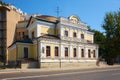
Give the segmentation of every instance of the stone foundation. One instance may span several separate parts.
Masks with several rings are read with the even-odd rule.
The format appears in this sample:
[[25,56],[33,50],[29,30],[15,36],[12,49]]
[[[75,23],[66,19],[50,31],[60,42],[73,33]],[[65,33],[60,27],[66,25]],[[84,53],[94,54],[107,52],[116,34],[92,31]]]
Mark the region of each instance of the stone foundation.
[[91,68],[96,66],[96,62],[73,62],[75,63],[71,62],[72,63],[68,62],[70,63],[64,62],[66,63],[41,63],[41,68],[86,68],[84,67],[88,68],[92,67]]

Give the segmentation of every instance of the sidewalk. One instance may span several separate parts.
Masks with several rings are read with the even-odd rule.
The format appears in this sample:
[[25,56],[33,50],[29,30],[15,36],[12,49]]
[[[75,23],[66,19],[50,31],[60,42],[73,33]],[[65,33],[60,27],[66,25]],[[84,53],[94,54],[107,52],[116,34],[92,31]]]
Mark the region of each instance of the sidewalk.
[[90,66],[82,67],[78,67],[74,68],[76,67],[72,68],[73,67],[69,68],[50,68],[36,69],[18,69],[20,68],[16,69],[6,69],[0,70],[0,74],[9,73],[15,73],[28,72],[41,72],[52,71],[56,71],[69,70],[75,70],[79,69],[79,70],[92,69],[96,69],[109,68],[116,68],[120,67],[120,65],[114,65],[110,66],[106,65],[107,66],[96,66],[88,67]]

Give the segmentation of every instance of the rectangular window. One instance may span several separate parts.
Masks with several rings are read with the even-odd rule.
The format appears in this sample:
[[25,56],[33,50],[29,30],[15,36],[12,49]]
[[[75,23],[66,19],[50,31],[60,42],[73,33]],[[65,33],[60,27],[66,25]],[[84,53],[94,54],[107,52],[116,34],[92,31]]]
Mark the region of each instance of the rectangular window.
[[90,58],[91,57],[91,53],[89,48],[88,53],[88,57]]
[[58,47],[55,47],[55,56],[59,57],[57,56],[59,56],[59,52]]
[[46,57],[50,56],[50,46],[46,46]]
[[75,31],[73,34],[73,37],[77,37],[77,35]]
[[68,49],[69,48],[65,47],[65,57],[68,57]]
[[76,50],[76,48],[73,49],[74,57],[78,56],[77,55]]
[[34,34],[35,35],[33,30],[32,34],[32,38],[33,40],[35,38]]
[[64,34],[67,38],[68,36],[68,31],[65,31]]
[[96,53],[94,49],[93,51],[93,57],[95,58],[96,57]]
[[81,49],[81,57],[84,57],[84,49]]
[[24,58],[28,58],[28,48],[26,47],[24,47]]
[[84,39],[84,34],[81,34],[81,39]]

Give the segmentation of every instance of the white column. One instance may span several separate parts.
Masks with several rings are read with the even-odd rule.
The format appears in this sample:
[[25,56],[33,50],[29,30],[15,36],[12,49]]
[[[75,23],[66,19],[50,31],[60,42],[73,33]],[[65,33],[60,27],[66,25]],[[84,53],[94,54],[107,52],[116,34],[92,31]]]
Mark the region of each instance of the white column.
[[69,34],[70,36],[68,37],[73,37],[72,30],[73,29],[70,29]]
[[78,58],[81,58],[81,49],[82,48],[78,47],[78,53],[77,51]]
[[91,35],[92,39],[92,43],[94,43],[94,37],[95,36]]
[[39,52],[38,56],[40,63],[41,61],[41,59],[43,55],[42,52],[42,47],[44,45],[40,42],[36,43],[39,44],[38,47],[38,54]]
[[37,24],[36,32],[37,30],[36,35],[36,37],[40,37],[41,35],[41,28],[39,24]]
[[60,30],[61,34],[60,32],[61,36],[64,36],[64,32],[63,28],[60,28],[61,32]]
[[87,32],[85,30],[84,32],[84,39],[85,41],[87,37],[85,36],[87,36]]
[[88,58],[88,48],[85,47],[85,58]]
[[80,38],[80,31],[78,29],[77,34],[77,38]]
[[61,58],[64,58],[64,48],[62,44],[59,46],[61,46],[60,49],[61,47],[60,51],[61,49],[60,53],[61,51],[60,55],[61,53]]
[[69,50],[70,54],[70,58],[73,58],[73,49],[71,45],[70,46]]

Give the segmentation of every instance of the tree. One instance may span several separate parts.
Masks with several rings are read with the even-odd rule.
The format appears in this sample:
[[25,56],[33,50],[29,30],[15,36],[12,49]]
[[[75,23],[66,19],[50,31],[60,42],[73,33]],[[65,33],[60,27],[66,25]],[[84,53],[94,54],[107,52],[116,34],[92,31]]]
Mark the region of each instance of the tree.
[[107,57],[112,58],[116,58],[119,54],[120,56],[120,51],[119,53],[120,47],[120,11],[116,12],[111,12],[106,14],[104,20],[103,26],[102,26],[105,31],[105,49],[107,53]]

